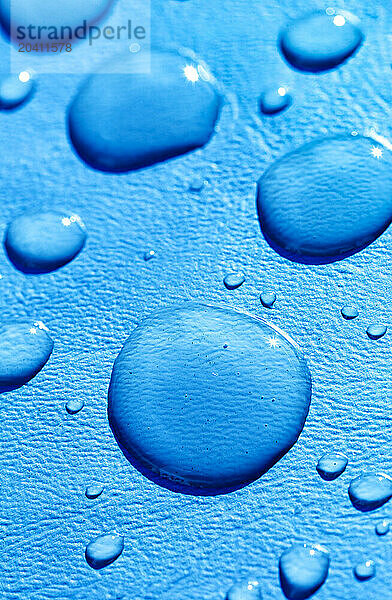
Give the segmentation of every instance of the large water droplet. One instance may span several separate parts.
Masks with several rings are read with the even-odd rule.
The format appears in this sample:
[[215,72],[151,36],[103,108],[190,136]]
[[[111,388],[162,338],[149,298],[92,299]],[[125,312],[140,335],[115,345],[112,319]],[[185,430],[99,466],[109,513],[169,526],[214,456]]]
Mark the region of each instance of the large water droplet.
[[360,250],[375,240],[390,224],[392,217],[392,154],[388,149],[376,147],[372,139],[361,136],[338,136],[318,140],[289,153],[270,167],[258,182],[257,207],[262,232],[269,243],[282,255],[299,262],[316,264],[336,261]]
[[131,334],[115,362],[110,383],[108,413],[112,429],[121,448],[129,460],[146,475],[158,483],[172,489],[197,494],[221,493],[244,486],[259,477],[281,458],[296,441],[303,427],[310,403],[311,385],[308,369],[295,343],[282,332],[261,320],[228,308],[207,306],[194,303],[187,303],[154,313]]
[[122,553],[124,546],[124,537],[114,533],[99,536],[89,543],[86,548],[85,555],[88,564],[93,568],[97,570],[104,568],[114,562]]
[[353,54],[361,44],[364,36],[359,27],[354,22],[356,18],[346,13],[330,15],[325,12],[314,12],[291,23],[281,32],[279,43],[283,54],[289,63],[299,70],[315,72],[331,69],[340,64]]
[[30,73],[26,71],[16,74],[9,75],[0,80],[0,109],[10,110],[18,107],[29,99],[32,95],[35,85],[34,81]]
[[[97,74],[87,79],[72,103],[69,112],[69,130],[71,139],[79,155],[93,167],[104,171],[123,172],[148,166],[185,153],[205,145],[212,135],[220,112],[221,100],[213,78],[203,66],[188,58],[169,52],[152,52],[151,57],[151,70],[147,73],[119,74]],[[133,57],[127,56],[122,61],[129,61]],[[117,68],[114,62],[112,68]]]
[[387,327],[385,325],[379,324],[371,324],[367,329],[367,334],[369,338],[373,340],[377,340],[384,336],[387,331]]
[[298,544],[292,546],[281,555],[279,563],[279,570],[282,589],[287,598],[291,600],[303,600],[309,597],[317,591],[323,584],[328,576],[330,558],[326,549],[319,545]]
[[243,273],[241,272],[234,272],[226,275],[223,280],[225,286],[228,290],[232,290],[236,289],[242,285],[245,281],[245,277]]
[[355,307],[348,305],[342,306],[341,313],[344,319],[349,320],[355,319],[358,315],[358,309]]
[[384,519],[376,524],[375,529],[377,535],[379,536],[383,536],[387,534],[390,530],[390,522],[388,519]]
[[94,484],[87,486],[85,493],[86,497],[89,499],[95,499],[99,497],[103,492],[104,488],[102,484],[95,483],[97,484]]
[[47,332],[47,328],[40,322],[34,323],[34,325],[23,323],[13,323],[11,322],[0,326],[0,392],[17,388],[26,383],[30,380],[41,370],[48,360],[53,350],[53,342]]
[[83,400],[79,399],[72,399],[74,400],[69,400],[66,404],[66,409],[68,413],[72,415],[76,414],[81,411],[84,406],[84,404]]
[[284,87],[279,87],[278,89],[274,88],[264,91],[259,100],[260,109],[262,113],[272,115],[280,112],[287,108],[291,105],[292,101],[292,97]]
[[260,295],[260,300],[263,306],[267,308],[272,308],[276,300],[276,293],[274,292],[262,292]]
[[325,480],[330,481],[335,479],[341,475],[344,471],[348,463],[348,458],[344,454],[338,453],[325,453],[319,460],[317,466],[317,470],[321,477]]
[[352,503],[355,508],[363,512],[374,510],[380,507],[392,498],[392,478],[385,474],[364,473],[351,481],[348,492]]
[[261,591],[261,586],[259,582],[255,580],[248,580],[246,581],[240,582],[233,585],[229,590],[226,597],[226,600],[264,600]]
[[42,213],[22,215],[10,223],[7,229],[4,242],[7,253],[16,268],[26,273],[44,273],[52,271],[71,261],[83,248],[87,237],[85,229],[81,220],[77,215],[66,216],[62,213],[54,212],[44,212]]
[[376,573],[376,567],[374,561],[368,560],[364,562],[357,565],[354,569],[354,574],[357,579],[361,581],[364,581],[374,577]]

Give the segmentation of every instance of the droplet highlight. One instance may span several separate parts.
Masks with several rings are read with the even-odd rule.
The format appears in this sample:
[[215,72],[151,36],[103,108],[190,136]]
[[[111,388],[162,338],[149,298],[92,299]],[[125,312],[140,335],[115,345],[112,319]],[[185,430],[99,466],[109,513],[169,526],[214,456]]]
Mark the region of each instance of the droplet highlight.
[[374,510],[380,507],[392,498],[392,479],[386,474],[363,473],[351,481],[348,492],[351,501],[354,507],[358,510],[365,512]]
[[355,566],[354,570],[354,574],[356,578],[360,581],[364,581],[373,578],[376,574],[376,567],[374,561],[368,560]]
[[338,453],[325,453],[319,460],[316,467],[319,474],[324,480],[329,481],[333,480],[337,478],[343,473],[347,466],[348,462],[348,458],[344,454]]
[[225,286],[228,290],[233,290],[239,288],[245,281],[245,277],[243,273],[241,272],[232,272],[234,273],[230,273],[225,276],[223,281]]
[[82,410],[84,406],[84,402],[82,400],[78,399],[74,399],[69,401],[66,403],[66,409],[67,413],[72,415],[76,414]]
[[95,499],[99,497],[103,492],[104,488],[102,484],[101,484],[95,483],[97,484],[92,484],[86,487],[85,494],[88,499]]
[[303,600],[313,595],[324,583],[328,575],[330,560],[328,551],[323,547],[319,545],[298,544],[292,546],[281,555],[279,563],[279,571],[282,590],[288,600]]
[[102,535],[96,538],[87,545],[85,553],[85,557],[88,564],[94,569],[99,570],[113,563],[121,554],[124,548],[124,537],[114,533]]
[[235,583],[229,590],[226,597],[226,600],[263,600],[260,583],[256,580],[251,579],[241,582]]
[[287,89],[283,87],[274,88],[264,91],[260,97],[259,102],[260,111],[264,114],[269,115],[273,115],[281,112],[289,107],[292,103],[292,97],[289,93]]
[[260,300],[262,304],[265,308],[272,308],[276,300],[276,293],[274,292],[262,292],[260,295]]
[[346,305],[342,307],[341,312],[342,315],[345,320],[350,320],[355,319],[358,315],[359,313],[357,308],[353,306],[349,305]]
[[35,82],[31,74],[27,71],[23,71],[18,74],[13,74],[0,78],[0,109],[5,110],[11,110],[16,108],[27,102],[32,97],[35,87]]
[[385,335],[387,331],[387,327],[385,325],[379,324],[371,324],[367,329],[367,334],[369,338],[373,340],[377,340],[381,338]]
[[387,534],[390,530],[390,520],[388,519],[384,519],[376,524],[375,529],[376,534],[379,536],[383,536]]

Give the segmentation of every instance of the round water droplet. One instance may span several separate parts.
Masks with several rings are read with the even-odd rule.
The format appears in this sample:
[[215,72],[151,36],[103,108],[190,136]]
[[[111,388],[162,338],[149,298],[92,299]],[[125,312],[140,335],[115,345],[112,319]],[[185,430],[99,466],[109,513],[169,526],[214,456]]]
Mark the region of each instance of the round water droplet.
[[48,360],[53,350],[53,342],[47,332],[47,328],[40,322],[34,323],[33,325],[25,323],[11,323],[0,326],[0,392],[16,388],[26,383],[30,380],[41,370]]
[[292,97],[284,87],[277,88],[273,88],[265,91],[261,96],[259,102],[260,109],[262,113],[270,115],[278,113],[282,111],[290,106],[292,102]]
[[84,402],[82,400],[78,399],[73,399],[75,400],[71,400],[66,403],[66,409],[68,413],[72,415],[77,413],[81,411],[84,406]]
[[310,403],[311,385],[308,369],[295,344],[284,333],[261,320],[228,308],[207,306],[190,302],[154,313],[131,334],[115,362],[110,385],[108,410],[110,425],[123,452],[132,463],[151,479],[169,488],[195,494],[223,493],[243,486],[258,478],[282,457],[296,441],[303,427]]
[[99,497],[103,492],[104,488],[102,484],[93,484],[89,485],[86,489],[85,494],[88,499],[95,499]]
[[276,294],[273,292],[264,292],[260,294],[260,300],[263,306],[267,308],[272,308],[276,300]]
[[344,319],[349,320],[355,319],[358,315],[358,310],[355,306],[346,305],[342,307],[341,312],[342,315]]
[[363,473],[351,481],[348,492],[351,502],[355,508],[363,512],[374,510],[380,507],[392,498],[392,479],[386,474]]
[[26,214],[19,217],[10,223],[6,231],[4,243],[8,256],[16,268],[26,273],[46,273],[59,268],[72,260],[84,247],[87,235],[83,224],[79,216],[75,215],[68,216],[58,212],[44,212],[33,214]]
[[233,585],[229,590],[226,597],[226,600],[264,600],[261,591],[261,586],[259,582],[255,580],[251,579],[246,581],[240,582]]
[[190,182],[189,189],[192,191],[198,192],[202,190],[204,186],[205,182],[204,178],[200,176],[198,177],[196,177]]
[[282,589],[286,597],[291,600],[303,600],[309,597],[317,591],[324,583],[328,575],[329,565],[330,561],[328,552],[324,547],[317,545],[298,544],[292,546],[281,554],[279,565],[279,572]]
[[235,272],[229,274],[225,276],[223,281],[225,286],[228,290],[232,290],[236,289],[242,285],[245,281],[245,277],[243,273],[239,272]]
[[315,12],[298,19],[289,24],[280,34],[279,45],[284,56],[291,65],[300,70],[313,72],[329,70],[342,63],[354,53],[362,43],[364,36],[360,28],[354,23],[355,17],[349,17],[348,13],[330,15],[325,12]]
[[357,579],[361,581],[367,580],[373,578],[376,573],[376,567],[374,561],[368,560],[364,562],[357,565],[354,569],[354,574]]
[[298,262],[315,264],[333,262],[359,251],[375,240],[390,224],[392,216],[392,154],[388,149],[375,147],[373,139],[359,136],[340,136],[321,139],[306,145],[286,155],[270,167],[258,182],[257,206],[261,229],[268,242],[282,255]]
[[149,250],[144,253],[144,259],[146,262],[154,258],[155,258],[156,254],[154,250]]
[[382,536],[386,535],[390,530],[390,521],[387,519],[385,519],[376,524],[375,530],[377,535]]
[[[69,130],[71,139],[79,155],[93,167],[104,171],[121,172],[142,168],[185,153],[205,145],[213,134],[220,111],[221,97],[214,84],[214,79],[204,67],[185,57],[169,52],[152,52],[151,57],[151,68],[148,73],[105,74],[99,73],[88,78],[73,101],[69,111]],[[123,61],[135,60],[130,54]],[[117,68],[114,62],[112,68]]]
[[114,562],[122,553],[124,546],[124,537],[114,533],[99,536],[87,545],[85,553],[86,560],[91,567],[97,570],[104,568]]
[[32,95],[35,87],[35,83],[31,75],[28,71],[23,71],[22,73],[9,75],[0,79],[0,109],[9,110],[13,109],[21,105],[29,99]]
[[385,325],[379,324],[371,324],[367,329],[367,334],[369,338],[373,340],[377,340],[384,336],[387,331],[387,327]]
[[329,481],[333,480],[340,476],[344,471],[348,463],[348,458],[344,454],[338,453],[326,453],[320,458],[316,467],[318,472],[323,479]]

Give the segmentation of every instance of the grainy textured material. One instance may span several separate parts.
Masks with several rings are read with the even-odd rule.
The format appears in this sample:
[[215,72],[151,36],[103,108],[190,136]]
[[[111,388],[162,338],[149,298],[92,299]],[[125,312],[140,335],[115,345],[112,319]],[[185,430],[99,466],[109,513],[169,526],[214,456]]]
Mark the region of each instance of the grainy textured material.
[[[328,266],[303,266],[279,257],[261,237],[255,209],[255,182],[271,161],[317,136],[375,127],[384,135],[392,136],[390,46],[392,16],[384,1],[341,3],[362,18],[366,39],[356,56],[338,70],[317,76],[292,72],[279,55],[275,44],[280,26],[308,8],[298,0],[265,1],[227,0],[181,2],[158,0],[153,2],[153,42],[164,46],[173,42],[196,50],[238,100],[238,116],[228,136],[225,127],[204,150],[143,171],[118,176],[93,172],[75,156],[66,138],[65,111],[80,82],[80,77],[41,76],[34,99],[18,112],[0,115],[1,226],[26,210],[73,210],[82,216],[90,233],[86,248],[72,263],[52,274],[30,277],[16,271],[0,253],[1,320],[30,317],[46,322],[56,344],[51,360],[29,385],[1,396],[1,488],[2,600],[99,600],[121,596],[130,600],[222,600],[234,579],[259,574],[265,599],[283,600],[278,581],[278,557],[294,542],[322,543],[332,554],[328,581],[318,593],[317,600],[377,600],[390,597],[392,546],[388,535],[381,539],[374,532],[374,524],[389,514],[388,504],[373,514],[360,514],[352,507],[346,491],[351,478],[370,468],[391,472],[390,409],[392,391],[390,333],[376,343],[366,336],[366,326],[379,320],[391,325],[391,230],[357,255]],[[154,309],[182,299],[221,302],[264,316],[268,310],[260,306],[259,292],[267,287],[276,290],[278,299],[266,317],[298,340],[308,359],[313,378],[313,399],[305,429],[295,447],[260,480],[236,493],[212,498],[188,497],[160,488],[139,474],[124,458],[111,433],[106,417],[107,391],[113,361],[135,324]],[[126,538],[124,552],[113,565],[97,573],[86,564],[83,551],[91,538],[115,530]],[[261,90],[277,83],[287,85],[294,94],[294,106],[277,117],[259,117],[256,104]],[[315,468],[319,455],[332,450],[344,452],[351,459],[345,472],[334,482],[322,481]],[[364,584],[353,579],[352,566],[367,559],[377,562],[377,576]],[[230,293],[221,282],[226,273],[239,270],[246,274],[244,286]],[[105,483],[105,492],[93,503],[83,495],[87,484],[97,480]],[[77,415],[67,415],[63,404],[75,397],[83,399],[86,407]],[[346,322],[339,311],[346,302],[358,306],[360,313],[356,321]],[[209,182],[200,193],[189,192],[189,182],[202,173]],[[157,258],[145,263],[143,253],[153,247]],[[322,0],[316,0],[311,8],[326,8]]]

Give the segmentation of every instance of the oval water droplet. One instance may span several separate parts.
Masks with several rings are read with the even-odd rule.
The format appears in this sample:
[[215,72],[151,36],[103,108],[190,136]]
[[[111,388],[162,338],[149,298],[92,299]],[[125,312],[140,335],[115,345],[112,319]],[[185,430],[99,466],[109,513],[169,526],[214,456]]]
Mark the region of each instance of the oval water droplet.
[[314,12],[292,22],[281,32],[279,42],[280,48],[285,58],[291,65],[300,70],[314,72],[329,70],[339,65],[351,56],[360,46],[364,38],[363,31],[354,23],[357,19],[347,13],[330,15],[325,12]]
[[278,88],[272,88],[264,91],[260,98],[259,103],[260,109],[262,113],[269,115],[276,114],[282,111],[290,106],[292,102],[292,97],[284,86]]
[[260,294],[260,300],[263,306],[267,308],[272,308],[276,300],[276,293],[274,292],[264,292]]
[[344,454],[338,453],[325,453],[319,460],[316,468],[321,477],[325,480],[330,481],[335,479],[341,475],[344,471],[348,463],[348,458]]
[[377,340],[384,336],[387,331],[387,327],[385,325],[379,324],[371,324],[367,329],[367,334],[369,338],[373,340]]
[[229,590],[226,597],[226,600],[263,600],[260,583],[256,580],[251,579],[246,581],[245,581],[234,584]]
[[29,381],[41,370],[48,360],[52,352],[54,344],[47,332],[47,329],[40,321],[33,324],[10,322],[0,326],[0,392],[11,390],[21,386]]
[[198,192],[202,190],[205,184],[205,180],[202,176],[198,176],[193,178],[190,183],[189,188],[192,191]]
[[4,243],[8,256],[16,268],[23,272],[33,274],[46,273],[57,269],[74,259],[83,248],[87,237],[84,226],[79,216],[75,215],[67,215],[57,212],[44,212],[33,214],[26,214],[18,217],[10,223],[6,231]]
[[384,519],[376,524],[375,530],[377,535],[379,536],[383,536],[387,534],[390,530],[390,520],[388,519]]
[[351,501],[354,507],[358,510],[365,512],[374,510],[380,507],[392,498],[392,479],[386,474],[363,473],[351,481],[348,492]]
[[0,109],[9,110],[19,107],[29,99],[32,95],[35,87],[35,83],[31,75],[28,71],[23,71],[18,74],[12,74],[0,79]]
[[[123,172],[145,167],[188,152],[205,145],[213,134],[221,106],[221,96],[217,90],[214,79],[202,65],[178,54],[167,52],[151,52],[151,69],[146,73],[112,73],[106,74],[98,73],[87,79],[72,102],[69,112],[69,133],[76,150],[82,158],[93,167],[104,171]],[[123,61],[133,60],[129,54]],[[119,66],[113,63],[113,70]]]
[[104,488],[102,484],[95,483],[97,484],[94,484],[87,486],[85,493],[86,497],[89,499],[95,499],[99,497],[103,492]]
[[324,583],[328,575],[330,559],[327,550],[323,547],[319,545],[298,544],[292,546],[281,554],[279,565],[279,572],[282,589],[286,597],[291,600],[303,600],[314,594]]
[[341,312],[342,315],[344,319],[349,320],[355,319],[358,315],[358,310],[355,306],[346,305],[342,307]]
[[225,286],[228,290],[232,290],[236,289],[242,285],[245,281],[245,277],[243,273],[241,272],[232,272],[234,273],[230,273],[225,276],[223,281]]
[[392,217],[392,152],[385,148],[378,147],[372,139],[358,135],[325,138],[308,144],[286,155],[270,167],[258,182],[257,205],[260,226],[265,237],[272,247],[285,257],[298,262],[315,264],[332,262],[357,252],[375,240],[390,224]]
[[207,306],[189,302],[185,304],[156,312],[139,325],[127,340],[114,365],[109,391],[108,415],[113,432],[126,457],[149,478],[171,489],[196,494],[210,494],[221,493],[244,486],[259,477],[281,458],[296,441],[303,427],[309,407],[311,390],[310,376],[306,364],[294,342],[282,332],[261,320],[228,308]]
[[354,574],[356,578],[360,581],[364,581],[370,579],[374,577],[376,573],[376,567],[374,561],[368,560],[364,562],[357,565],[354,569]]
[[93,568],[97,570],[104,568],[114,562],[122,553],[124,546],[124,537],[114,533],[99,536],[89,543],[86,548],[85,555],[88,564]]
[[75,399],[68,401],[66,404],[66,410],[69,414],[73,415],[76,414],[81,411],[84,406],[84,402],[80,399]]

